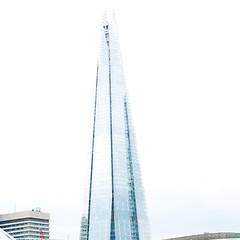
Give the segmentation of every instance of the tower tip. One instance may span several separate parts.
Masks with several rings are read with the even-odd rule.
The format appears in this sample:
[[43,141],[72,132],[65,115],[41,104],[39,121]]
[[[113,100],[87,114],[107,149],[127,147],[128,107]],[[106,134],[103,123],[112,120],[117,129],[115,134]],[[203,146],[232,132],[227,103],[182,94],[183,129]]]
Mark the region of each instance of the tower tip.
[[115,16],[115,12],[113,7],[111,7],[113,6],[106,8],[103,15],[103,21],[102,21],[105,26],[106,23],[110,24],[108,23],[115,23],[116,21]]

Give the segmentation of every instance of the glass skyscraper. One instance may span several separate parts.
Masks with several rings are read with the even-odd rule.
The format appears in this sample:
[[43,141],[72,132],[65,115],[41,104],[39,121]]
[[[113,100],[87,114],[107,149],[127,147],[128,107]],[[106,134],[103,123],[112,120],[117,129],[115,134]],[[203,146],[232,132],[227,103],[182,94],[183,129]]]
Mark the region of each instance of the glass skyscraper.
[[92,146],[91,166],[85,207],[82,215],[80,239],[95,240],[143,240],[150,239],[147,216],[146,214],[144,192],[142,182],[134,131],[130,113],[128,99],[126,91],[123,68],[118,40],[115,20],[113,11],[106,11],[104,15],[101,29],[100,50],[97,69],[94,118]]

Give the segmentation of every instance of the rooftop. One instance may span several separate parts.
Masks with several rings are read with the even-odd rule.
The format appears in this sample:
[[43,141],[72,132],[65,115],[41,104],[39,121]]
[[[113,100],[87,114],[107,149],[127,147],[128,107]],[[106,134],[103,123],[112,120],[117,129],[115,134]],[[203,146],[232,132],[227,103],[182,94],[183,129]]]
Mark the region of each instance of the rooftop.
[[48,213],[44,213],[40,211],[33,211],[35,210],[31,211],[15,212],[14,213],[2,214],[0,216],[0,221],[10,220],[29,217],[36,218],[40,218],[44,219],[49,220],[50,216],[50,214]]
[[175,238],[170,238],[166,240],[203,240],[220,239],[229,239],[240,238],[240,233],[227,232],[213,233],[205,232],[204,234],[192,235],[179,237]]

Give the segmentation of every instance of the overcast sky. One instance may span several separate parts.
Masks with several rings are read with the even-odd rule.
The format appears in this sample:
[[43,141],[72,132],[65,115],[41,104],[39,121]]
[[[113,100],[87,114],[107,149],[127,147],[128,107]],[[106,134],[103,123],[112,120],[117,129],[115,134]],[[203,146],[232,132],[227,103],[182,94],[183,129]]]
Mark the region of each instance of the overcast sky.
[[[137,140],[153,240],[184,235],[211,232],[230,231],[239,232],[240,210],[240,69],[240,2],[228,0],[163,0],[122,0],[114,2],[125,74]],[[92,133],[95,84],[101,21],[104,10],[108,5],[108,1],[94,0],[85,1],[69,0],[13,1],[1,0],[0,6],[0,213],[29,210],[37,206],[51,214],[51,238],[78,240],[82,197],[86,163],[90,160],[91,139]]]

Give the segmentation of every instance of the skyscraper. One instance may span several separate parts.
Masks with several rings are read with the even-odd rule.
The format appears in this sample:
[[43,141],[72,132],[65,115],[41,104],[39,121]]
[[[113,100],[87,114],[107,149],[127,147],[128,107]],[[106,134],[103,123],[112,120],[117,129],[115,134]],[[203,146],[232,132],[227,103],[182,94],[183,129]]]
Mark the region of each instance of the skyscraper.
[[116,240],[114,239],[141,240],[150,239],[148,228],[148,222],[145,207],[145,202],[134,132],[129,109],[128,97],[126,92],[124,75],[119,45],[115,20],[113,11],[106,11],[103,18],[100,43],[100,50],[97,69],[95,101],[94,120],[92,146],[91,166],[90,173],[90,183],[87,189],[87,198],[82,218],[80,239],[95,240]]

